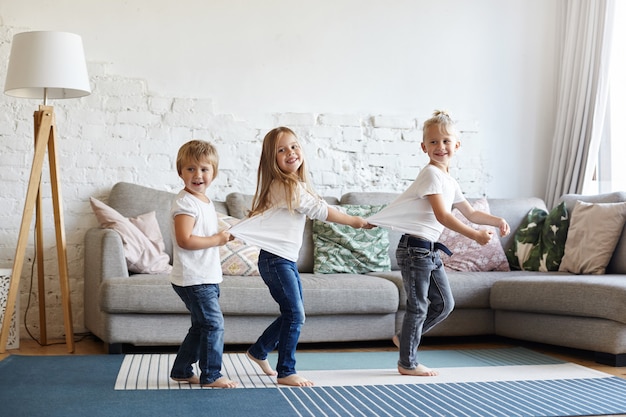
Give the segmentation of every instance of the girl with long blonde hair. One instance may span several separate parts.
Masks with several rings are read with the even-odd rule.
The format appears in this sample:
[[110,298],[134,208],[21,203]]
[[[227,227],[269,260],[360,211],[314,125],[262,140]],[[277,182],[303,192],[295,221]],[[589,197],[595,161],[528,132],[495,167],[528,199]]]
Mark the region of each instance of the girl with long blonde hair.
[[[249,217],[228,230],[235,236],[261,248],[258,265],[261,276],[268,287],[273,298],[280,306],[280,315],[247,351],[248,357],[260,366],[264,373],[272,376],[276,375],[278,384],[303,387],[312,386],[312,382],[297,374],[295,354],[301,328],[305,320],[301,280],[296,264],[301,246],[306,218],[345,224],[357,228],[369,228],[374,227],[361,217],[348,215],[328,205],[326,201],[315,194],[308,180],[304,155],[295,133],[287,127],[278,127],[265,134],[257,175],[257,186]],[[278,359],[275,371],[267,361],[267,354],[278,348]]]

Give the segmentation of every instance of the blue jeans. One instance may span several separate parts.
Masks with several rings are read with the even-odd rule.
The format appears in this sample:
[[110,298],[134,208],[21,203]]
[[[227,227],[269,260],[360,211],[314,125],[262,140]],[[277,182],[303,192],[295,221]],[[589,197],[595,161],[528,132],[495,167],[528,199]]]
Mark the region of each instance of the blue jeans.
[[407,297],[407,304],[400,337],[400,357],[398,365],[409,370],[414,369],[419,363],[417,359],[417,351],[422,335],[446,318],[452,311],[454,307],[454,301],[445,270],[438,251],[411,246],[408,241],[408,236],[404,235],[399,242],[396,252],[397,262],[401,269],[404,287]]
[[172,284],[175,291],[185,304],[191,315],[191,326],[179,349],[170,374],[171,378],[190,378],[193,374],[193,363],[198,362],[200,373],[200,384],[209,384],[222,377],[221,373],[224,344],[224,321],[218,300],[220,293],[219,284],[206,284],[182,287]]
[[272,297],[279,305],[281,314],[263,333],[248,351],[251,356],[264,361],[269,353],[278,347],[278,360],[276,368],[279,378],[283,378],[296,373],[295,366],[295,352],[302,326],[305,321],[305,316],[301,283],[296,263],[262,250],[259,256],[258,265],[261,277],[268,287]]

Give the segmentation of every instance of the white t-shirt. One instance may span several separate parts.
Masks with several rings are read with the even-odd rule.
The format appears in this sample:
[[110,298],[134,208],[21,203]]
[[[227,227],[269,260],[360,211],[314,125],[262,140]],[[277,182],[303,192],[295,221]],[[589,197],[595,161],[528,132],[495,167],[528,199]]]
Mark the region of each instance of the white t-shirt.
[[302,243],[305,222],[307,217],[319,220],[326,220],[328,213],[328,205],[326,201],[308,192],[302,183],[298,188],[299,200],[297,205],[294,198],[293,212],[289,211],[283,186],[274,182],[270,189],[270,196],[272,203],[272,207],[261,214],[243,220],[232,227],[229,232],[236,237],[250,244],[258,246],[264,250],[296,263]]
[[438,194],[442,195],[446,206],[452,208],[452,205],[466,200],[457,181],[447,173],[436,167],[429,164],[421,170],[414,182],[395,200],[382,210],[366,219],[369,223],[379,226],[388,228],[436,242],[442,233],[444,226],[437,221],[431,205],[427,197],[429,195]]
[[181,248],[176,241],[174,225],[174,216],[182,214],[191,216],[195,219],[192,234],[198,236],[211,236],[219,232],[216,210],[212,202],[206,203],[182,189],[173,201],[170,213],[171,217],[171,231],[173,247],[173,267],[170,276],[170,281],[174,284],[180,286],[189,286],[203,284],[217,284],[223,280],[218,246],[200,250],[189,250]]

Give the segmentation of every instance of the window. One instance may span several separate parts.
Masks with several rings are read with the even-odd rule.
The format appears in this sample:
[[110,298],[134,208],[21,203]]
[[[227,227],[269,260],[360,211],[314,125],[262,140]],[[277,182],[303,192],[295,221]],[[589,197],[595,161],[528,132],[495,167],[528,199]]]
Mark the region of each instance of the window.
[[626,191],[626,164],[624,160],[626,153],[626,15],[626,2],[615,1],[614,30],[612,44],[612,50],[610,74],[610,86],[608,110],[606,119],[604,132],[601,141],[593,190],[588,190],[593,193],[605,193],[615,191]]

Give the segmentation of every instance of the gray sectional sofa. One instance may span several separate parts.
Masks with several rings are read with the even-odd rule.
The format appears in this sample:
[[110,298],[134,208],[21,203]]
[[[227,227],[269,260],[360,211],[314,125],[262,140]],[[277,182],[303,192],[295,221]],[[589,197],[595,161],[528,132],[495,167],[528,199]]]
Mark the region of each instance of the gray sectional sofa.
[[[448,319],[431,331],[427,336],[460,336],[493,335],[593,351],[598,361],[616,366],[626,366],[626,230],[622,235],[605,275],[577,275],[559,272],[449,272],[449,277],[456,303],[455,309]],[[143,346],[179,344],[190,326],[187,311],[170,286],[167,275],[128,274],[120,235],[111,229],[92,228],[85,235],[85,279],[84,288],[85,326],[96,336],[109,345],[111,352],[120,352],[124,344]],[[300,342],[332,342],[388,340],[393,336],[402,319],[405,303],[402,282],[395,258],[395,248],[401,234],[389,231],[391,271],[362,274],[314,274],[312,227],[308,221],[298,266],[301,273],[307,316]],[[225,344],[251,344],[278,314],[278,308],[259,276],[223,276],[220,301],[225,319]],[[167,252],[171,254],[168,217],[171,200],[175,194],[128,183],[118,183],[113,186],[106,203],[129,218],[155,210],[161,228]],[[537,198],[488,199],[491,212],[508,220],[513,232],[518,229],[529,210],[535,207],[546,209],[544,202]],[[333,204],[386,204],[398,194],[375,192],[346,193],[339,199],[326,199]],[[222,202],[216,202],[218,211],[240,219],[250,204],[251,196],[233,192]],[[605,202],[626,201],[626,192],[589,197],[570,195],[564,196],[570,211],[577,199]],[[511,246],[514,232],[500,239],[505,249]]]

